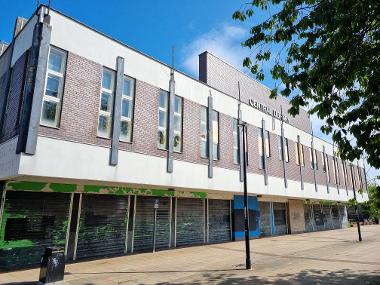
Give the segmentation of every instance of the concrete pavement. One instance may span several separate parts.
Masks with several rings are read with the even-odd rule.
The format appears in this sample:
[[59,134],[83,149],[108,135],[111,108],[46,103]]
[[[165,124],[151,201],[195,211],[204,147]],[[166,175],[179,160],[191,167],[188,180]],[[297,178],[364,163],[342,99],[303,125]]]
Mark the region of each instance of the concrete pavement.
[[[245,255],[244,242],[235,242],[170,250],[153,253],[147,253],[76,263],[67,265],[64,284],[90,285],[95,284],[221,284],[275,284],[279,285],[302,284],[380,284],[380,225],[362,226],[363,243],[357,242],[357,233],[356,228],[274,237],[252,240],[251,244],[253,265],[253,270],[244,270],[245,264]],[[39,273],[39,269],[33,269],[0,274],[0,284],[8,285],[25,284],[35,284]]]

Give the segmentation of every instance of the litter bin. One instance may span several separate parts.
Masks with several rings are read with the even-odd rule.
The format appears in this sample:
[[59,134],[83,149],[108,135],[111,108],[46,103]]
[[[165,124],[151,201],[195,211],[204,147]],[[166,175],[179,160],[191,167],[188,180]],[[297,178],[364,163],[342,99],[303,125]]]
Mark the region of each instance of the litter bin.
[[53,282],[64,280],[65,260],[64,249],[61,247],[45,247],[45,253],[42,255],[41,260],[39,280],[39,284],[47,284]]

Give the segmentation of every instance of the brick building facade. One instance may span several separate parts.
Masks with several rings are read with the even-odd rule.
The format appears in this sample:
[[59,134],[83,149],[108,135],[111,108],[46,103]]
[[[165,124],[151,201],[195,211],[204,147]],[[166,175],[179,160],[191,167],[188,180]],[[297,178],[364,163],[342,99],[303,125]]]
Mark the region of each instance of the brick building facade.
[[[0,176],[1,186],[0,234],[0,270],[38,263],[42,247],[49,245],[63,246],[68,260],[169,248],[176,246],[218,242],[239,239],[242,235],[242,186],[239,161],[241,131],[236,126],[238,115],[238,81],[241,89],[241,118],[247,125],[247,164],[251,231],[252,237],[344,227],[347,221],[344,203],[353,197],[354,190],[364,189],[357,199],[367,200],[366,181],[363,161],[345,162],[335,157],[334,146],[312,135],[310,118],[303,109],[297,117],[288,116],[289,103],[285,98],[269,99],[270,90],[207,51],[199,56],[199,81],[86,26],[54,10],[47,16],[45,6],[40,6],[28,21],[24,23],[0,58]],[[157,248],[153,248],[152,237],[157,237]],[[130,134],[130,140],[121,137]],[[110,135],[104,135],[103,127]]]

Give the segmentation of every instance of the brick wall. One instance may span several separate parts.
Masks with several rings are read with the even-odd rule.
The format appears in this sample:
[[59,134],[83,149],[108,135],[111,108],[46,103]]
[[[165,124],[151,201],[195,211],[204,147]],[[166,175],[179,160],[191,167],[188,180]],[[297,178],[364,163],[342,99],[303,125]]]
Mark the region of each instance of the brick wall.
[[11,78],[10,86],[4,119],[2,133],[1,141],[3,142],[8,140],[12,138],[17,135],[18,129],[18,122],[19,112],[22,102],[22,98],[24,83],[25,72],[27,61],[27,53],[24,53],[14,64],[12,73]]
[[[221,60],[215,56],[207,52],[203,52],[199,57],[199,80],[200,80],[217,89],[235,98],[238,98],[238,81],[240,82],[241,90],[241,97],[242,101],[248,104],[248,100],[251,98],[256,100],[261,103],[280,112],[280,107],[281,105],[285,114],[290,107],[288,100],[281,96],[278,96],[277,99],[269,99],[270,92],[269,88],[252,79],[235,68]],[[293,117],[288,115],[290,124],[311,134],[311,124],[306,111],[301,108],[299,116]]]
[[290,225],[290,234],[306,232],[305,231],[305,224],[304,209],[304,205],[302,200],[297,200],[289,199],[288,201]]
[[[40,126],[39,135],[88,144],[110,147],[111,140],[97,137],[97,130],[99,107],[99,100],[101,89],[102,66],[72,53],[68,53],[66,74],[60,123],[58,128]],[[159,94],[160,89],[140,80],[136,80],[134,105],[132,139],[132,143],[120,142],[120,150],[135,152],[155,156],[166,157],[166,151],[157,148],[157,133]],[[209,159],[200,157],[200,121],[201,105],[184,98],[183,103],[183,149],[181,153],[174,153],[174,159],[207,165]],[[219,117],[220,153],[220,159],[214,163],[216,167],[239,170],[239,166],[233,162],[233,118],[221,113]],[[248,142],[248,173],[263,174],[263,170],[259,169],[258,136],[260,128],[248,124],[247,130]],[[283,178],[283,166],[279,156],[278,142],[280,137],[270,132],[271,157],[267,159],[268,175],[276,177]],[[287,176],[290,180],[300,181],[299,167],[295,162],[295,142],[289,139],[289,161],[287,165]],[[305,164],[303,168],[304,182],[314,183],[313,171],[310,167],[310,161],[308,148],[304,146]],[[321,156],[318,152],[319,169],[316,173],[317,183],[325,185],[325,174],[322,170]],[[333,170],[332,164],[329,171]]]
[[268,171],[268,175],[281,178],[285,177],[283,175],[283,162],[279,159],[280,157],[280,151],[278,147],[279,140],[281,140],[281,137],[276,135],[277,134],[270,133],[270,143],[271,155],[272,156],[267,159]]

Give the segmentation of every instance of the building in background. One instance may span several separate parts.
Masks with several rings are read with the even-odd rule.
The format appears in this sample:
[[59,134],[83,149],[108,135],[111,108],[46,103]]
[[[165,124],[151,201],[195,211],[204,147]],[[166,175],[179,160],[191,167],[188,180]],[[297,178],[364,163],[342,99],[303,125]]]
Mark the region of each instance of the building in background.
[[68,261],[97,256],[106,256],[236,240],[243,237],[243,187],[240,170],[240,132],[237,125],[238,107],[238,81],[241,88],[241,106],[242,120],[247,123],[248,184],[251,232],[251,237],[296,233],[345,227],[347,223],[345,203],[353,197],[353,189],[364,189],[357,197],[362,201],[368,199],[363,161],[346,162],[336,157],[334,146],[312,135],[310,119],[304,110],[296,118],[288,115],[289,103],[285,98],[269,99],[270,90],[209,52],[199,55],[199,80],[190,77],[59,12],[40,6],[28,21],[18,18],[13,39],[0,56],[0,171],[1,191],[0,226],[0,269],[5,270],[38,264],[45,245],[64,246]]

